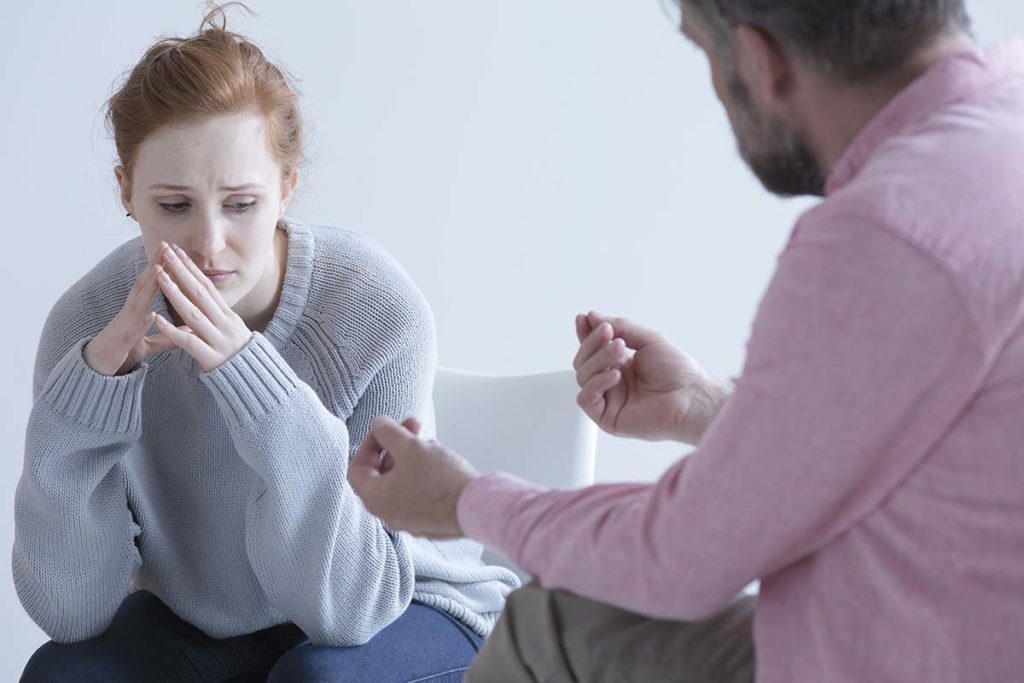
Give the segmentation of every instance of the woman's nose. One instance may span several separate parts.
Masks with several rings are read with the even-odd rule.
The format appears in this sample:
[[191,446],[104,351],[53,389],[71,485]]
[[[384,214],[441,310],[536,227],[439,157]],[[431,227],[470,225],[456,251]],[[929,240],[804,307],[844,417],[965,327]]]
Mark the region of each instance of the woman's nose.
[[190,251],[206,259],[212,259],[224,249],[226,244],[224,227],[214,218],[203,218],[196,227],[191,237]]

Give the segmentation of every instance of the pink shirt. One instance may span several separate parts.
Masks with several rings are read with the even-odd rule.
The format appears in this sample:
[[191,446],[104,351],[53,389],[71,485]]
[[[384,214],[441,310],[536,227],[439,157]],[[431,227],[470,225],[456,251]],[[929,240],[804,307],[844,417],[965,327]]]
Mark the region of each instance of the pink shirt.
[[653,617],[692,621],[713,614],[756,577],[762,580],[755,624],[759,683],[1010,682],[1024,678],[1024,42],[985,51],[970,51],[936,66],[893,100],[858,136],[830,175],[827,198],[798,221],[754,321],[745,366],[733,394],[694,452],[653,484],[600,485],[577,491],[546,490],[499,472],[473,482],[459,501],[459,520],[467,534],[508,554],[549,588],[558,588]]

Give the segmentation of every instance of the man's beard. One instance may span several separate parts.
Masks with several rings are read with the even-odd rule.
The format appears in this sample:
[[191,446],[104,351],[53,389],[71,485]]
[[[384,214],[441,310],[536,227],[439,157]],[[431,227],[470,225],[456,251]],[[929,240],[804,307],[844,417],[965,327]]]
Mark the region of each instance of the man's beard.
[[749,90],[735,72],[729,75],[728,86],[731,98],[733,125],[741,155],[767,190],[779,196],[824,195],[827,178],[803,134],[779,121],[770,119],[758,111]]

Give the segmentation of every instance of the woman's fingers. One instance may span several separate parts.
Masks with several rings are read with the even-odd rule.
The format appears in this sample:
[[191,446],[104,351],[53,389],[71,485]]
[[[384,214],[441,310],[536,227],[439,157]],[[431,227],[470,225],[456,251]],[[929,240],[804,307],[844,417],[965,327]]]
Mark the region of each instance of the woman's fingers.
[[158,266],[157,279],[161,289],[171,305],[178,314],[182,322],[191,328],[196,335],[207,343],[212,343],[218,332],[217,327],[206,314],[181,288],[162,267]]
[[210,362],[213,352],[209,345],[192,331],[189,326],[176,327],[161,315],[155,314],[155,320],[158,331],[172,343],[174,347],[180,348],[198,361],[201,365]]
[[154,263],[149,263],[136,280],[122,308],[122,314],[133,323],[137,322],[146,317],[158,290]]
[[577,370],[576,381],[581,388],[594,376],[608,369],[622,365],[629,359],[629,353],[623,339],[614,339],[606,344],[590,356]]
[[176,245],[170,245],[173,252],[198,282],[202,284],[212,301],[216,303],[223,313],[230,309],[217,288],[187,254],[185,251]]
[[118,343],[124,347],[124,352],[128,353],[149,330],[154,323],[153,313],[148,310],[145,314],[139,315],[130,315],[126,313],[119,327],[119,336],[114,338],[118,339]]
[[149,309],[158,289],[154,267],[151,263],[139,276],[133,286],[125,303],[114,322],[111,331],[115,334],[109,338],[121,345],[123,355],[127,356],[139,341],[147,333],[154,323],[154,315]]
[[578,371],[587,360],[612,340],[613,336],[613,331],[610,325],[599,325],[583,340],[574,358],[573,367]]
[[[203,273],[196,268],[197,276],[169,245],[161,243],[162,259],[160,266],[166,272],[183,296],[211,323],[214,330],[222,318],[223,310],[220,305],[213,297],[207,285],[213,286]],[[187,319],[182,311],[176,307],[184,322],[193,327],[193,320]],[[201,327],[196,329],[201,335],[206,333]]]
[[[144,337],[142,341],[143,345],[143,351],[142,358],[146,359],[154,355],[174,349],[178,346],[166,335],[161,332],[156,334]],[[181,326],[177,328],[186,333],[191,333],[191,329],[186,326]],[[155,320],[156,315],[154,312],[153,316]]]

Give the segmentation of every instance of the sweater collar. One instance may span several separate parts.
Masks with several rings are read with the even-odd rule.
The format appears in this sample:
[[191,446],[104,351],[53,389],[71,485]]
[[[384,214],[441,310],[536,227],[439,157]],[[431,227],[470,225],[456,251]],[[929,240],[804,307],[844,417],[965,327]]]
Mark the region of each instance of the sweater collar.
[[280,225],[288,234],[288,250],[286,268],[280,299],[270,322],[263,333],[277,349],[281,350],[294,331],[305,310],[312,278],[315,249],[313,234],[305,224],[291,219],[282,219]]

